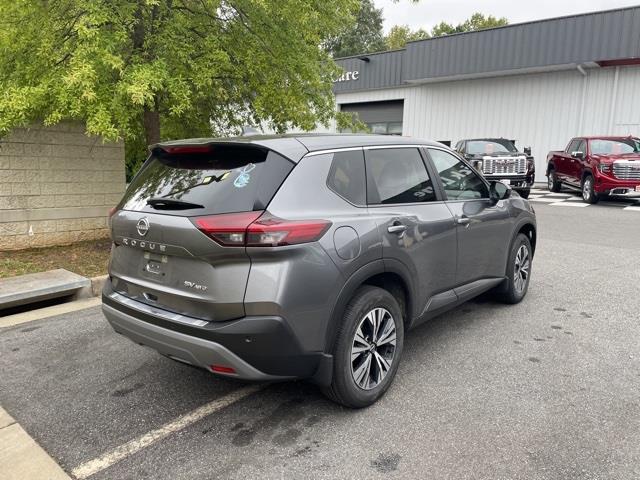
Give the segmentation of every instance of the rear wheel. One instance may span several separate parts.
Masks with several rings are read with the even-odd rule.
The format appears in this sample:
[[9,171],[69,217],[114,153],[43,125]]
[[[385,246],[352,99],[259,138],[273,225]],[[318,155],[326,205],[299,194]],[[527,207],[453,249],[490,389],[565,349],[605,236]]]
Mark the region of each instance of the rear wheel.
[[503,286],[496,291],[496,299],[505,303],[514,304],[519,303],[525,296],[528,290],[531,272],[532,260],[532,248],[529,238],[520,232],[513,243],[509,256],[506,275],[508,275]]
[[524,189],[518,191],[519,195],[523,198],[526,199],[529,197],[530,193],[530,189]]
[[594,181],[592,175],[588,175],[584,177],[582,184],[582,197],[585,202],[591,204],[595,204],[600,200],[599,195],[595,192],[594,187]]
[[548,188],[550,191],[555,193],[560,192],[561,188],[561,183],[558,179],[554,169],[550,169],[548,173]]
[[334,363],[332,384],[323,391],[329,398],[347,407],[360,408],[373,404],[384,394],[391,384],[396,374],[403,348],[403,323],[401,311],[397,301],[388,291],[378,287],[364,286],[358,290],[347,307],[343,320],[338,332],[334,349]]

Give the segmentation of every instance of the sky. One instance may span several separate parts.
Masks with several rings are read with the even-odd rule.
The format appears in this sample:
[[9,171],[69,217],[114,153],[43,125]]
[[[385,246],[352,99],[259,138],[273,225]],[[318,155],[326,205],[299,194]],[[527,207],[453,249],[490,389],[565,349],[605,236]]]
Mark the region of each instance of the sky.
[[510,23],[517,23],[566,15],[638,5],[639,0],[420,0],[416,5],[409,0],[399,0],[395,3],[391,0],[374,0],[377,7],[384,9],[385,22],[384,27],[385,33],[394,25],[407,24],[413,29],[424,28],[428,30],[442,21],[455,24],[460,23],[476,12],[493,15],[497,17],[507,17]]

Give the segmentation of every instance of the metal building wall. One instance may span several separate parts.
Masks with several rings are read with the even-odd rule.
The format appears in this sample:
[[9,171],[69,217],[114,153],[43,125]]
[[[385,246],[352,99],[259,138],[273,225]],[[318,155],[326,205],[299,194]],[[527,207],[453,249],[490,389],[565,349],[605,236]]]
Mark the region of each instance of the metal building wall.
[[[518,140],[518,147],[531,146],[536,160],[537,180],[544,181],[546,154],[551,150],[563,149],[572,136],[609,134],[624,135],[631,134],[640,136],[640,67],[617,67],[613,68],[586,70],[586,78],[577,70],[421,85],[404,89],[393,89],[394,94],[404,93],[403,135],[424,138],[456,141],[462,138],[497,136]],[[359,95],[364,102],[366,95]],[[340,95],[337,103],[342,103]]]

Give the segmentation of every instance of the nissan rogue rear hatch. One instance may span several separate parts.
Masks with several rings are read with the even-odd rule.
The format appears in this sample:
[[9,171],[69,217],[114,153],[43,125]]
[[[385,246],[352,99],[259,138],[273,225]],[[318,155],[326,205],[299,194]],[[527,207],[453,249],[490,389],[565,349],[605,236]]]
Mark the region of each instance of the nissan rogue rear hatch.
[[[295,164],[273,151],[252,145],[232,144],[214,144],[203,146],[176,146],[156,148],[131,183],[110,222],[114,241],[110,266],[113,289],[116,293],[164,310],[209,321],[230,320],[244,315],[243,299],[251,262],[243,242],[235,243],[233,233],[225,234],[225,223],[231,218],[246,217],[249,223],[261,214]],[[198,228],[203,220],[221,225],[217,236]]]

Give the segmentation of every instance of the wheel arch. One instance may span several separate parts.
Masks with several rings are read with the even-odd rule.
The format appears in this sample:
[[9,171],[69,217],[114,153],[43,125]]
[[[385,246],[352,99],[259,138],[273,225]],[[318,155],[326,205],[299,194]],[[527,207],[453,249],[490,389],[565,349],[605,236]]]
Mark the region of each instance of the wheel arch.
[[403,316],[404,324],[408,328],[414,316],[414,298],[413,286],[410,280],[406,267],[399,266],[394,263],[380,259],[365,265],[356,271],[345,283],[339,294],[332,310],[325,336],[325,353],[332,353],[338,327],[344,315],[348,303],[359,288],[364,285],[376,286],[387,290],[399,303]]

